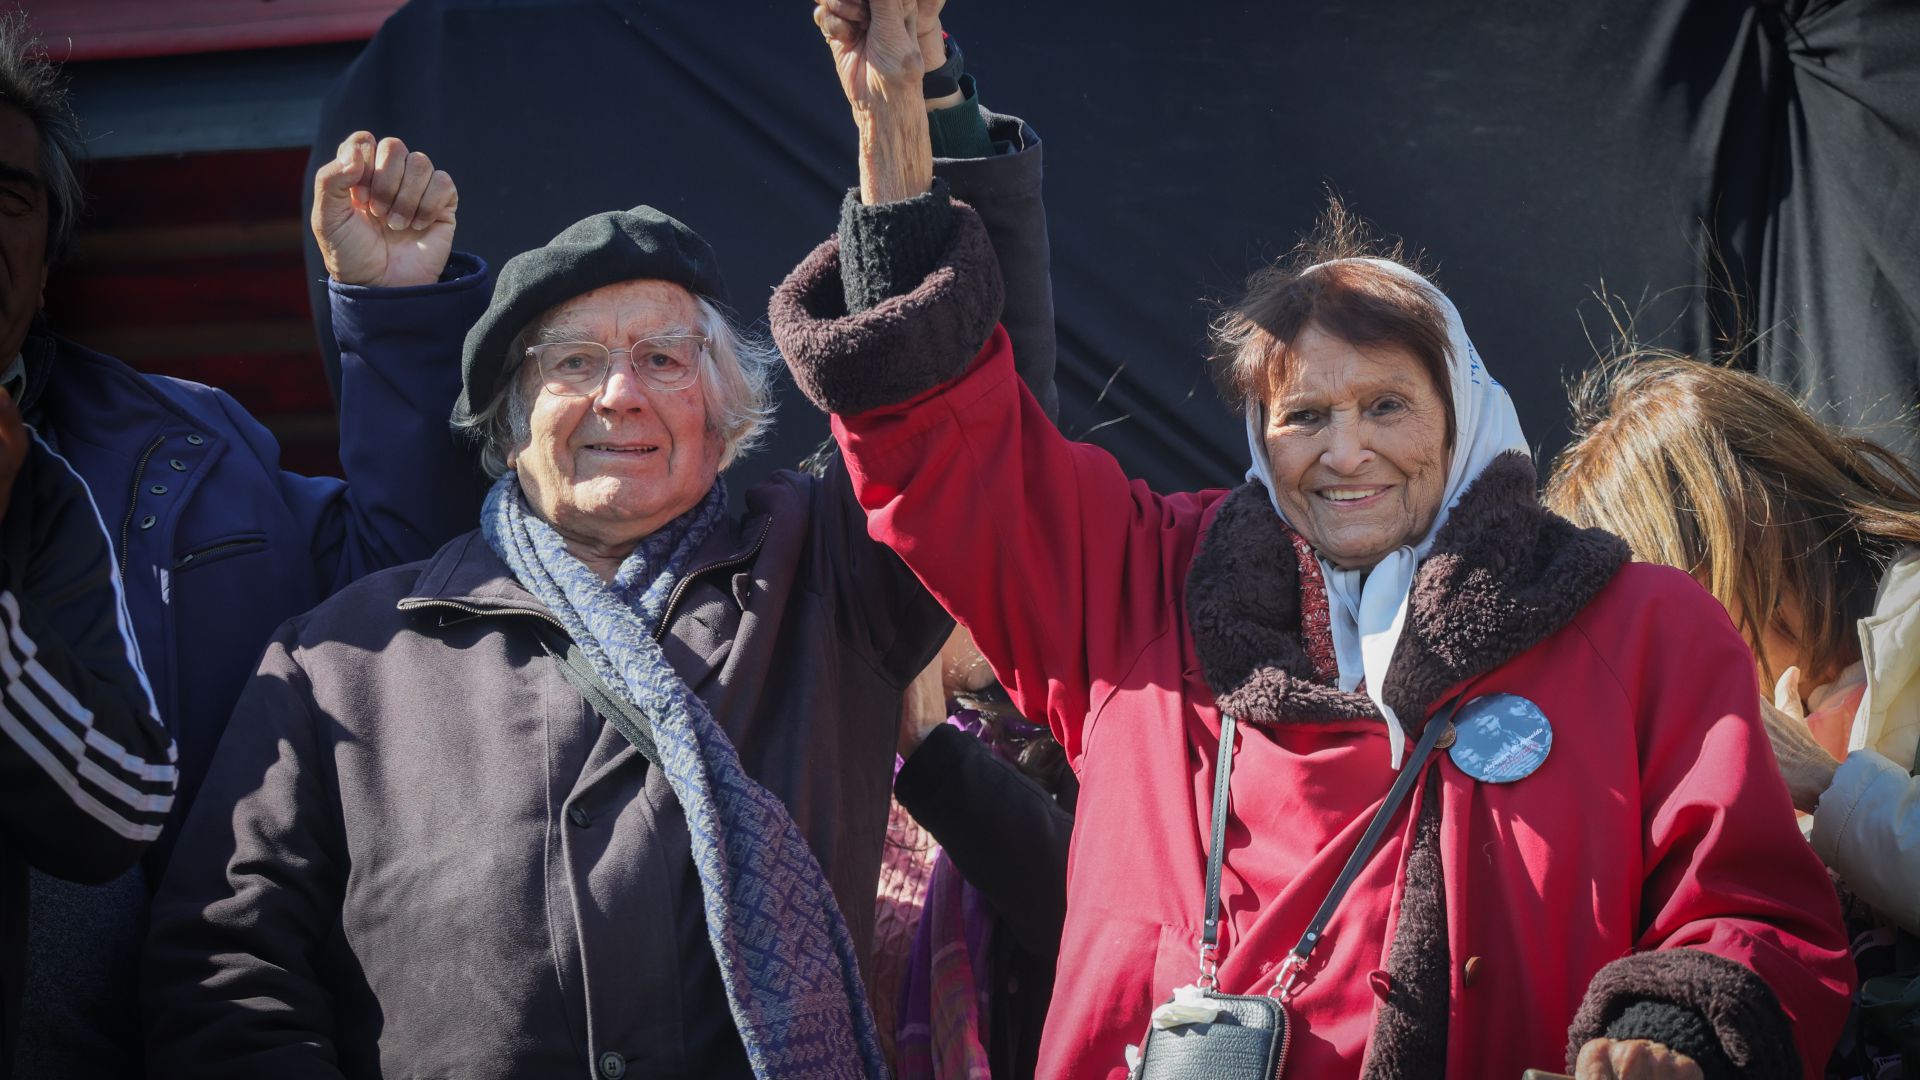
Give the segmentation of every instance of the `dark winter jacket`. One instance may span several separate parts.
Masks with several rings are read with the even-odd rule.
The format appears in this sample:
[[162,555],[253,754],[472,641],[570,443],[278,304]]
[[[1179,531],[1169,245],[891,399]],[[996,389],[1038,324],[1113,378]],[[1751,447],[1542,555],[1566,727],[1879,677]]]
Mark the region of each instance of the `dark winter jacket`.
[[18,1023],[27,915],[27,867],[76,882],[103,882],[125,871],[159,834],[174,796],[175,750],[160,720],[126,624],[108,536],[84,485],[60,457],[35,438],[0,517],[0,1079],[8,1076]]
[[[464,1080],[575,1075],[709,1077],[737,1063],[739,1051],[707,945],[684,819],[658,771],[590,708],[540,642],[557,627],[475,532],[423,565],[374,575],[281,630],[249,688],[155,905],[144,984],[152,1075],[203,1078],[460,1077]],[[952,624],[893,555],[872,541],[843,472],[822,480],[783,471],[746,495],[747,513],[708,541],[666,619],[665,654],[728,732],[749,772],[786,802],[820,860],[862,953],[868,949],[888,802],[889,765],[904,687],[935,653]]]
[[[474,523],[480,492],[471,452],[456,443],[445,422],[459,383],[458,353],[407,335],[388,317],[396,290],[334,285],[335,320],[356,327],[360,350],[343,357],[340,457],[348,479],[300,476],[281,470],[277,440],[228,394],[208,386],[136,372],[126,364],[52,335],[30,336],[25,350],[33,391],[22,407],[89,486],[112,539],[135,635],[161,715],[178,744],[180,780],[172,824],[136,872],[96,889],[34,877],[35,906],[58,913],[32,930],[32,969],[19,1062],[22,1069],[67,1080],[128,1076],[136,1067],[139,1036],[134,993],[146,902],[236,702],[275,627],[367,572],[422,558]],[[486,268],[470,256],[457,256],[442,283],[403,291],[464,327],[485,303]]]
[[[446,419],[459,387],[459,360],[437,341],[407,337],[424,304],[432,304],[436,318],[466,326],[485,305],[487,274],[479,259],[461,255],[439,284],[404,290],[333,285],[334,319],[352,327],[357,349],[343,358],[339,453],[347,479],[299,476],[280,469],[278,444],[269,431],[221,389],[143,373],[63,339],[41,337],[29,342],[52,371],[39,407],[55,445],[85,479],[115,540],[130,612],[156,697],[180,747],[182,784],[175,820],[184,816],[236,702],[275,627],[368,572],[423,558],[474,524],[480,492],[470,449],[456,443]],[[402,293],[413,307],[398,324],[388,315]]]

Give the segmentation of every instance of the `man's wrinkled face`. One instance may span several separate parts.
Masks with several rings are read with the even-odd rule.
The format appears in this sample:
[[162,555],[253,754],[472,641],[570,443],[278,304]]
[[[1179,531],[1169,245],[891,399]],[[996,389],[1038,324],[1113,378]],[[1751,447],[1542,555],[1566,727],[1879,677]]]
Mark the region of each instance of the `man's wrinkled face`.
[[50,209],[42,165],[39,133],[27,116],[11,106],[0,104],[0,369],[11,363],[21,348],[35,314],[42,305],[47,275],[47,238]]
[[[561,396],[543,388],[535,363],[527,360],[520,373],[530,403],[530,439],[509,457],[530,507],[576,547],[606,557],[617,557],[645,536],[697,505],[716,480],[725,440],[708,422],[703,378],[674,391],[648,386],[622,352],[601,387],[584,396]],[[642,279],[603,287],[563,303],[542,316],[543,336],[552,340],[593,341],[617,350],[658,335],[690,332],[701,325],[701,312],[692,294],[673,283]]]

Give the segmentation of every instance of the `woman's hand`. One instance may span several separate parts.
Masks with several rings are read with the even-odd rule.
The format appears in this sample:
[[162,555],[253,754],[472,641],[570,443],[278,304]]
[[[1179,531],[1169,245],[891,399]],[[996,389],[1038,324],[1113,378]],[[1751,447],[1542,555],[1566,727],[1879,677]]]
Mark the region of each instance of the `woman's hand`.
[[902,714],[897,739],[896,751],[902,759],[909,757],[932,732],[947,720],[946,695],[943,685],[943,664],[937,657],[908,686],[902,702]]
[[1814,812],[1822,795],[1831,786],[1839,763],[1814,737],[1806,721],[1799,693],[1799,669],[1791,666],[1781,676],[1775,688],[1775,701],[1771,703],[1762,698],[1760,703],[1763,722],[1795,808],[1806,813]]
[[413,152],[398,138],[375,139],[372,133],[360,130],[341,142],[335,157],[316,170],[311,227],[331,278],[344,284],[376,286],[409,286],[435,283],[447,264],[455,231],[458,194],[450,175],[436,169],[425,153]]
[[869,205],[915,197],[931,189],[932,160],[922,83],[926,66],[919,24],[921,0],[819,0],[814,9],[814,20],[826,37],[839,79],[860,133],[861,198]]
[[[909,89],[917,91],[926,68],[926,49],[921,40],[919,21],[922,6],[915,0],[820,0],[814,8],[814,21],[826,35],[843,91],[856,111],[879,109],[898,100]],[[936,5],[934,34],[938,35]],[[936,42],[934,48],[944,51]]]
[[930,72],[944,65],[946,58],[945,44],[940,15],[947,0],[917,0],[917,39],[922,57],[922,73]]
[[1602,1038],[1591,1040],[1583,1045],[1577,1057],[1574,1076],[1578,1080],[1704,1080],[1703,1072],[1693,1059],[1660,1043],[1643,1040],[1617,1040]]

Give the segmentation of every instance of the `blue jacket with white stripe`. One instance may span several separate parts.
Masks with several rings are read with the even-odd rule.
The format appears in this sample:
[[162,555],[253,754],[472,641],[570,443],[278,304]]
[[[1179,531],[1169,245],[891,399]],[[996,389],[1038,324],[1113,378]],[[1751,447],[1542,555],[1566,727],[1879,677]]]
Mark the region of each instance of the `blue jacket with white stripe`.
[[119,361],[48,334],[31,336],[24,351],[30,371],[23,411],[88,484],[110,537],[133,630],[162,720],[178,745],[179,787],[168,827],[144,859],[144,878],[130,874],[96,890],[41,879],[32,884],[37,923],[30,931],[33,983],[26,987],[16,1061],[22,1069],[73,1080],[138,1075],[140,1031],[132,1003],[148,902],[238,699],[275,628],[367,573],[426,557],[475,523],[484,486],[470,450],[456,443],[447,423],[459,386],[459,356],[447,354],[442,339],[422,342],[388,314],[396,292],[404,292],[411,327],[422,303],[440,308],[435,317],[465,327],[485,309],[490,284],[482,261],[457,253],[437,285],[400,290],[332,285],[335,325],[354,327],[366,350],[342,355],[340,456],[347,479],[301,476],[281,470],[275,437],[226,393],[200,384],[143,374]]
[[[45,351],[52,370],[37,407],[41,427],[87,483],[112,536],[134,629],[160,712],[179,746],[181,777],[173,821],[184,818],[240,693],[276,627],[369,572],[428,557],[449,539],[474,527],[484,487],[471,450],[457,443],[447,423],[459,386],[459,359],[435,342],[414,341],[386,312],[400,291],[411,312],[406,325],[419,325],[418,304],[439,304],[438,318],[463,327],[476,319],[490,296],[485,265],[475,257],[456,254],[439,284],[404,290],[332,285],[333,316],[365,350],[341,356],[340,456],[347,479],[301,476],[281,470],[275,438],[228,394],[203,385],[140,373],[119,361],[51,336],[28,342]],[[169,835],[147,861],[149,882],[157,882],[171,842]]]
[[60,458],[35,438],[0,517],[0,1077],[5,1077],[18,1023],[28,905],[28,867],[81,883],[101,883],[125,871],[161,832],[176,789],[175,752],[144,678],[127,622],[107,535],[85,486]]

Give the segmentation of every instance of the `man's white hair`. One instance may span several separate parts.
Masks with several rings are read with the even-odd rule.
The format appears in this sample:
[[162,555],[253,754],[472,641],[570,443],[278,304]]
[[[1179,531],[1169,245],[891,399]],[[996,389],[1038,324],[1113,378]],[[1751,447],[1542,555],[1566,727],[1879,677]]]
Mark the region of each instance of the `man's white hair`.
[[[704,385],[707,426],[724,440],[721,470],[760,445],[773,420],[772,385],[781,360],[770,338],[756,329],[739,327],[724,309],[704,297],[694,297],[700,313],[700,332],[706,336],[699,377]],[[510,348],[506,370],[509,374],[483,409],[458,429],[479,443],[481,462],[489,476],[497,478],[507,472],[509,454],[526,446],[531,438],[529,380],[525,376],[526,350],[543,328],[538,322],[517,336]]]

